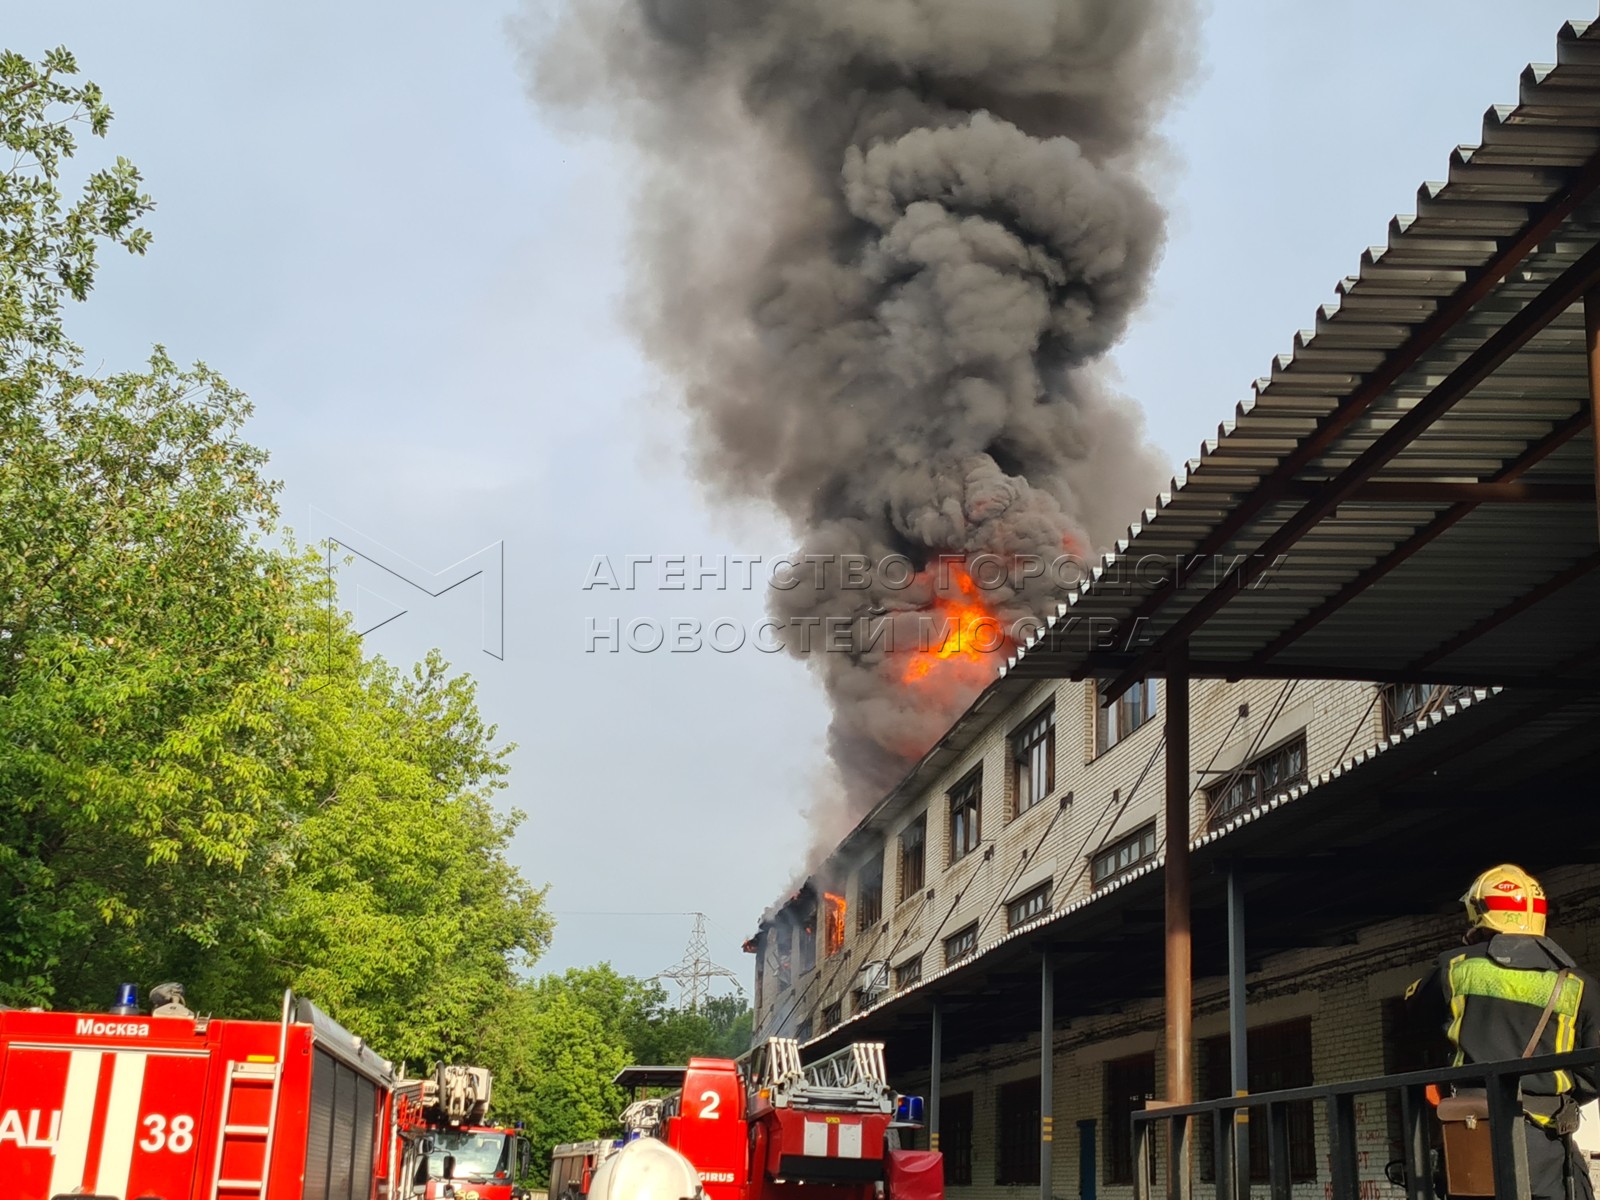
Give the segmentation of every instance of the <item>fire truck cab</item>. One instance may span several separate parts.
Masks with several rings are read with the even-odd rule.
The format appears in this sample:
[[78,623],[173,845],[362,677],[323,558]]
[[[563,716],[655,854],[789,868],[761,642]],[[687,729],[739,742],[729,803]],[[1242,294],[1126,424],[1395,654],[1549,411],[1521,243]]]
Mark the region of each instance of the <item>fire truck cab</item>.
[[8,1200],[44,1200],[75,1195],[111,1200],[276,1200],[371,1200],[388,1192],[390,1157],[391,1066],[313,1005],[286,993],[280,1022],[141,1015],[136,1009],[111,1014],[0,1010],[0,1174]]
[[487,1068],[442,1063],[431,1078],[398,1084],[397,1127],[402,1143],[402,1195],[409,1200],[522,1200],[527,1195],[517,1182],[528,1170],[530,1153],[528,1143],[516,1130],[487,1124],[492,1080]]

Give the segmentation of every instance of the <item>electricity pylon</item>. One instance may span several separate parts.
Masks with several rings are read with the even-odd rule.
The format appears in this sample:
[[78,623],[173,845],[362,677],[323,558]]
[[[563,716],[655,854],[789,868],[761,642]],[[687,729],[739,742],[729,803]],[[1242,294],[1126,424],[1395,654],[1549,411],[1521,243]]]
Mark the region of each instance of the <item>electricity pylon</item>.
[[705,929],[706,914],[696,912],[694,925],[685,954],[678,964],[659,973],[655,978],[674,981],[680,989],[680,1008],[697,1012],[708,996],[713,979],[722,978],[732,980],[742,996],[744,990],[738,976],[732,971],[712,961]]

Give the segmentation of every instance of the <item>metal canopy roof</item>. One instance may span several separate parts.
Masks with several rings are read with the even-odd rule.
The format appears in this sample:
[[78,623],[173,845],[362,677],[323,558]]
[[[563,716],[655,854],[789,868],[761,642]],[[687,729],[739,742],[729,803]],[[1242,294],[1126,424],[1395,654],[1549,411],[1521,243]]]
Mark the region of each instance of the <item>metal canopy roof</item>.
[[1422,185],[1415,214],[1393,219],[1387,245],[1371,248],[1314,321],[1188,467],[1182,484],[1159,499],[1057,614],[1049,630],[1011,659],[1002,674],[1026,678],[1098,675],[1114,695],[1186,644],[1191,676],[1337,678],[1583,687],[1600,685],[1600,631],[1588,628],[1600,606],[1600,569],[1583,301],[1600,282],[1600,25],[1569,24],[1559,33],[1557,65],[1524,71],[1519,104],[1486,113],[1481,144],[1453,152],[1447,182]]
[[[1519,103],[1486,112],[1480,145],[1455,149],[1446,180],[1420,186],[1416,213],[1391,220],[1387,246],[1371,247],[1307,330],[1186,470],[1029,643],[835,852],[842,857],[877,838],[899,806],[982,735],[991,716],[1042,678],[1099,676],[1114,694],[1142,673],[1162,674],[1162,654],[1186,640],[1191,677],[1339,679],[1594,689],[1600,680],[1600,558],[1582,297],[1600,277],[1600,23],[1573,22],[1560,29],[1555,66],[1530,66],[1522,73]],[[1339,475],[1381,459],[1363,481],[1335,487]],[[1181,560],[1185,577],[1176,589],[1170,579]]]
[[[838,850],[878,837],[893,811],[982,734],[995,707],[1017,702],[1040,678],[1101,677],[1109,695],[1179,659],[1191,677],[1320,678],[1506,686],[1459,705],[1193,840],[1196,973],[1220,974],[1226,949],[1224,924],[1202,915],[1222,908],[1222,867],[1245,871],[1251,954],[1340,941],[1384,918],[1447,911],[1464,878],[1482,867],[1485,825],[1468,814],[1518,812],[1526,819],[1494,825],[1495,852],[1532,868],[1600,861],[1600,825],[1587,818],[1600,744],[1600,550],[1587,340],[1600,337],[1600,303],[1587,330],[1583,304],[1600,290],[1600,22],[1562,28],[1556,65],[1525,70],[1518,103],[1486,114],[1481,145],[1456,149],[1446,182],[1422,186],[1415,215],[1394,218],[1386,247],[1374,247],[1244,405],[1053,618]],[[1055,989],[1057,1018],[1112,1009],[1162,991],[1162,857],[1126,879],[1009,935],[980,953],[854,1016],[809,1044],[814,1054],[860,1038],[883,1038],[897,1072],[926,1061],[930,1004],[979,1019],[944,1022],[946,1053],[953,1056],[1037,1030],[1040,951],[1071,986]]]

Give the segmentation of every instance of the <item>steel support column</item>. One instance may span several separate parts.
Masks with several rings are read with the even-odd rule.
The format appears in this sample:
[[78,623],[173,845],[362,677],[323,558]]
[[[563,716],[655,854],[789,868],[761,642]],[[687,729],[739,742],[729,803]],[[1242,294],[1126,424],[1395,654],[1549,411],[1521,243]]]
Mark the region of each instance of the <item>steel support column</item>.
[[1040,1167],[1039,1178],[1040,1200],[1052,1200],[1053,1139],[1054,1107],[1053,1101],[1054,1047],[1054,995],[1052,966],[1048,949],[1041,955],[1040,1070]]
[[[1190,690],[1185,647],[1181,645],[1167,657],[1164,704],[1166,708],[1165,889],[1165,982],[1166,1098],[1170,1104],[1183,1105],[1192,1102],[1192,988],[1190,822]],[[1181,1198],[1190,1194],[1189,1120],[1185,1118],[1174,1122],[1169,1163],[1169,1195]]]
[[936,999],[932,1004],[930,1075],[927,1103],[927,1121],[929,1133],[929,1150],[940,1151],[940,1101],[942,1046],[942,1013],[939,1003]]
[[[1236,1097],[1248,1094],[1248,1065],[1245,915],[1243,890],[1245,873],[1236,867],[1228,873],[1228,959],[1230,1064],[1231,1086]],[[1240,1109],[1231,1123],[1234,1165],[1230,1178],[1240,1200],[1249,1200],[1249,1109]]]
[[[1600,288],[1590,291],[1584,298],[1590,410],[1591,416],[1600,415]],[[1591,426],[1595,451],[1595,479],[1597,507],[1600,507],[1600,419],[1591,419]]]

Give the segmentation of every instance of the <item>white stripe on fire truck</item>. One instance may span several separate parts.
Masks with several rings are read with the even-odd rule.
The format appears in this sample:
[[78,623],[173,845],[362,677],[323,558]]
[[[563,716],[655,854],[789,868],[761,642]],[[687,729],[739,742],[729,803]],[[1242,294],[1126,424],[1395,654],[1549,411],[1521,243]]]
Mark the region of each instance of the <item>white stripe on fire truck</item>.
[[858,1123],[841,1123],[838,1127],[838,1157],[860,1159],[862,1156],[862,1146],[863,1140],[862,1125]]
[[69,1052],[69,1065],[62,1105],[62,1116],[60,1132],[55,1148],[54,1163],[49,1191],[51,1195],[79,1190],[84,1184],[83,1175],[91,1133],[93,1115],[103,1052],[74,1050]]
[[127,1191],[148,1055],[142,1053],[124,1053],[116,1055],[103,1136],[103,1146],[97,1179],[92,1186],[93,1192],[122,1196]]
[[803,1147],[803,1154],[807,1156],[823,1157],[828,1156],[828,1125],[822,1121],[805,1120],[804,1124]]

